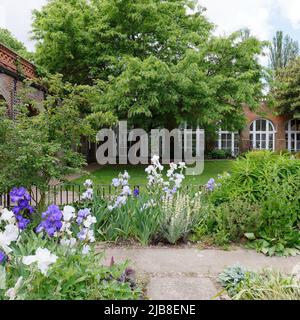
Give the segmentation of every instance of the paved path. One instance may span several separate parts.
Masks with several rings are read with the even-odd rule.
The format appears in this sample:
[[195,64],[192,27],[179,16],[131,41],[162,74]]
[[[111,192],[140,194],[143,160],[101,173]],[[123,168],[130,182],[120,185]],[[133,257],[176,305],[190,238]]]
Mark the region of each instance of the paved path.
[[[213,249],[199,250],[201,249],[187,247],[183,248],[153,247],[148,248],[134,247],[108,247],[99,245],[99,250],[105,251],[106,259],[105,263],[108,264],[113,255],[115,262],[123,262],[130,259],[130,266],[134,267],[138,276],[148,283],[147,288],[147,296],[151,299],[156,300],[170,300],[172,299],[185,300],[193,299],[198,300],[205,300],[210,299],[219,293],[222,289],[217,281],[218,274],[223,271],[225,267],[236,265],[238,264],[251,270],[258,270],[264,268],[272,268],[286,273],[290,273],[295,265],[300,262],[300,257],[267,257],[252,250],[237,248],[230,251],[225,251]],[[226,295],[217,298],[226,299]]]

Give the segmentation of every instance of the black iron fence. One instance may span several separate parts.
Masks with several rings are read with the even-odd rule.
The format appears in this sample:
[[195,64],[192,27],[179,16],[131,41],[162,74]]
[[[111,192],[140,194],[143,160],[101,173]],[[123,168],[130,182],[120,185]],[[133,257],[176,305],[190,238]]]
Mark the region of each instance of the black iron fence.
[[[46,205],[54,204],[59,205],[67,205],[72,204],[78,201],[82,200],[82,194],[86,189],[80,184],[68,184],[49,186],[45,193],[45,199]],[[93,186],[93,191],[95,196],[105,199],[109,199],[110,197],[115,196],[119,194],[119,190],[111,185],[99,184]],[[30,191],[31,198],[30,205],[35,206],[40,202],[41,198],[41,194],[40,190],[36,187],[32,187]],[[0,207],[10,208],[15,205],[10,202],[9,190],[7,190],[0,195]],[[187,193],[192,192],[196,193],[203,189],[203,185],[186,185],[181,188],[181,192]],[[139,188],[141,194],[147,191],[146,185],[133,186]]]

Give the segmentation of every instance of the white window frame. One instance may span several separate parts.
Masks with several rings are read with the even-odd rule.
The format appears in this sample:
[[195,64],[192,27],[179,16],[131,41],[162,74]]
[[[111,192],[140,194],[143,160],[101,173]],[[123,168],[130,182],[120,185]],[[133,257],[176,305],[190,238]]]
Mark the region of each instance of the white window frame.
[[[249,127],[250,129],[251,127],[253,123],[253,130],[249,129],[251,130],[249,131],[250,135],[252,134],[253,139],[251,147],[251,149],[256,150],[271,150],[269,147],[270,141],[269,136],[271,133],[273,137],[272,141],[273,143],[272,144],[273,146],[272,151],[275,151],[275,137],[276,131],[272,121],[269,120],[264,118],[259,118],[253,121],[252,121]],[[256,128],[257,121],[259,121],[262,120],[266,121],[266,129],[265,131],[261,130],[257,131]],[[266,148],[262,148],[261,138],[262,134],[266,134]],[[256,136],[258,133],[260,136],[260,146],[258,149],[256,146],[256,141],[257,143]],[[272,130],[271,132],[269,129],[269,124],[271,124]],[[250,141],[251,143],[251,138]]]
[[[288,150],[291,152],[296,152],[300,151],[300,149],[297,148],[297,134],[300,134],[300,131],[298,130],[292,130],[292,121],[300,121],[299,119],[291,119],[286,123],[288,126],[288,130],[285,130],[285,132],[288,136]],[[294,142],[294,148],[292,148],[292,135],[293,133],[295,137]]]
[[218,150],[224,150],[224,148],[222,148],[222,134],[231,134],[231,152],[232,156],[235,156],[236,154],[235,149],[235,135],[240,133],[236,132],[226,131],[222,131],[221,128],[218,132]]

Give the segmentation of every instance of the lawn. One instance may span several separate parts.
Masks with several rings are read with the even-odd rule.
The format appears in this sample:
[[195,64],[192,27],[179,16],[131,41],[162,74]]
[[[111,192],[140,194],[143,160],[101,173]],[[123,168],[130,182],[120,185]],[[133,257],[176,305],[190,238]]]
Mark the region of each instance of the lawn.
[[[146,166],[141,166],[115,165],[113,166],[106,166],[92,173],[83,176],[73,181],[75,183],[81,184],[87,179],[92,179],[95,184],[103,184],[107,185],[111,184],[112,179],[118,176],[118,173],[127,170],[131,177],[130,181],[131,185],[145,185],[147,182],[145,170]],[[184,185],[202,185],[206,183],[210,178],[216,178],[217,176],[225,171],[230,172],[232,167],[233,161],[229,160],[218,160],[214,161],[205,161],[204,171],[202,175],[196,176],[186,176],[184,183]]]

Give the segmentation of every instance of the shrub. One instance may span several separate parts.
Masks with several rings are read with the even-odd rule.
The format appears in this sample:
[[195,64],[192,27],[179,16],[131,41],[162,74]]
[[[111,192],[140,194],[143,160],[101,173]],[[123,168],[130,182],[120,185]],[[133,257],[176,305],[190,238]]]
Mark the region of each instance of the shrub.
[[232,158],[232,156],[231,152],[223,150],[213,150],[211,151],[207,154],[208,158],[213,159],[225,159]]
[[[213,232],[215,242],[225,244],[230,241],[236,241],[243,231],[250,240],[254,240],[251,246],[268,255],[294,255],[299,253],[300,245],[299,221],[300,217],[300,161],[285,154],[274,154],[268,151],[260,151],[246,154],[243,158],[238,159],[233,166],[232,175],[225,175],[220,178],[215,185],[214,191],[208,194],[208,200],[211,205],[208,226],[213,225],[213,229],[208,231]],[[246,220],[250,217],[247,208],[243,208],[242,202],[256,209],[252,212],[257,212],[252,225]]]
[[202,207],[201,212],[201,218],[199,223],[194,227],[193,234],[191,238],[194,241],[203,239],[205,237],[211,238],[214,243],[218,245],[224,246],[232,242],[239,242],[244,235],[255,231],[259,228],[260,220],[260,209],[258,205],[249,203],[243,199],[236,199],[235,202],[222,203],[221,205],[217,206],[210,204]]

